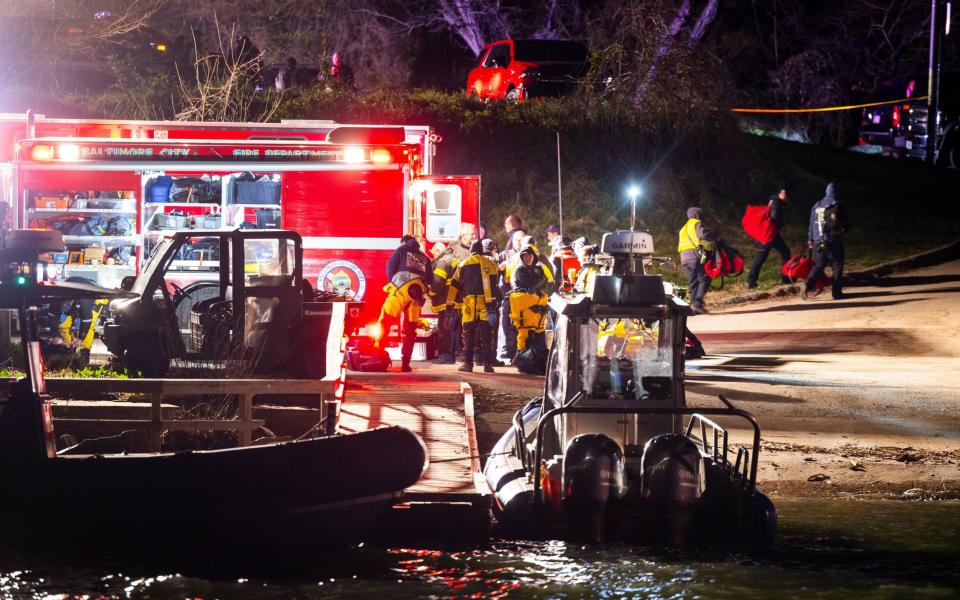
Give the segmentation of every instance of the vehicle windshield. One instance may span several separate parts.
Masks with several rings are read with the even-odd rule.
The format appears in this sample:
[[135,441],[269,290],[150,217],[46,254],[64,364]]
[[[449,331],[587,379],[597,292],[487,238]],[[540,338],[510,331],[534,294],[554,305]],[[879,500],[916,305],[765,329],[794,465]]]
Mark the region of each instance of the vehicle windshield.
[[638,400],[645,400],[652,396],[659,398],[668,393],[673,371],[673,353],[671,345],[673,320],[629,318],[596,318],[581,324],[580,331],[582,389],[591,398],[601,399],[620,398]]
[[131,291],[137,294],[142,294],[146,288],[149,281],[157,267],[160,261],[160,257],[164,256],[173,242],[173,238],[165,238],[151,251],[135,281]]
[[541,40],[514,41],[515,60],[534,62],[572,62],[579,63],[587,60],[587,48],[578,43],[569,41]]

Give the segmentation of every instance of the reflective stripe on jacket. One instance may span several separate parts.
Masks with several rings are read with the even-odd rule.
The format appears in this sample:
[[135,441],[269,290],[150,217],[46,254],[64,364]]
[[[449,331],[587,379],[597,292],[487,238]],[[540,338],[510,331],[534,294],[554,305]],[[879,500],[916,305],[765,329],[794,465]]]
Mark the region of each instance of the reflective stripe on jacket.
[[460,298],[473,295],[482,295],[488,304],[501,297],[500,291],[496,284],[499,277],[499,269],[497,264],[490,258],[481,254],[473,254],[458,265],[449,283],[450,288],[448,293],[447,302],[452,303],[459,294]]

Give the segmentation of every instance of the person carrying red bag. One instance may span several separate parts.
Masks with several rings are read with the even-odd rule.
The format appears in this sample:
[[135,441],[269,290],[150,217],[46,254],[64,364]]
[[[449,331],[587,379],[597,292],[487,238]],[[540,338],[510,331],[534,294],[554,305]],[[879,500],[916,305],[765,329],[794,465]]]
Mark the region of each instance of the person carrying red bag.
[[[769,220],[773,230],[773,238],[768,242],[756,241],[754,245],[757,249],[757,253],[748,274],[747,281],[748,288],[753,289],[757,288],[757,283],[761,269],[771,250],[776,250],[781,258],[781,267],[789,261],[791,256],[789,248],[779,232],[783,224],[783,208],[787,200],[787,189],[781,189],[777,194],[770,196],[768,202]],[[781,283],[790,283],[789,278],[781,274]]]

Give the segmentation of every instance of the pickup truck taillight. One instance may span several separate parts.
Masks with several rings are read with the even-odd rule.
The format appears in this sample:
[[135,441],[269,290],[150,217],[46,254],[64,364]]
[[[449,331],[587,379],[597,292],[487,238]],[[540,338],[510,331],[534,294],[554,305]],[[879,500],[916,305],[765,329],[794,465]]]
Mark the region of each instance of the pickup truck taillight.
[[892,111],[892,128],[896,129],[900,127],[901,122],[900,107],[895,105]]

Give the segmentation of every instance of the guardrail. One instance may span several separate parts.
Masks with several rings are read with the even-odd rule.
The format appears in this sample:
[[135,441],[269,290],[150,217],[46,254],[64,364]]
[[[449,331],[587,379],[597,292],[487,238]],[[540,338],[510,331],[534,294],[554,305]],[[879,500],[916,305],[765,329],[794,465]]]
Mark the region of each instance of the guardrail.
[[[109,430],[145,430],[151,433],[150,450],[160,452],[163,431],[215,431],[238,430],[238,446],[247,446],[251,444],[253,430],[264,425],[263,419],[253,419],[253,398],[262,395],[316,395],[323,420],[333,411],[335,416],[337,400],[335,396],[338,372],[323,379],[106,379],[46,378],[47,391],[52,394],[91,395],[126,393],[150,395],[151,401],[151,419],[55,419],[54,424],[81,426]],[[237,395],[239,407],[237,418],[220,420],[208,419],[178,420],[162,419],[161,404],[168,397],[214,396],[218,395]]]

